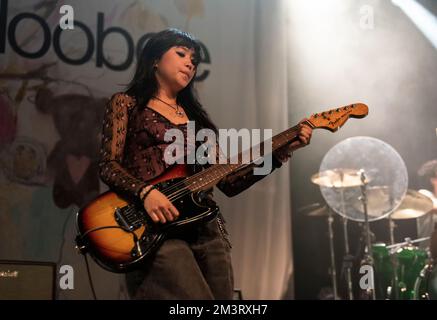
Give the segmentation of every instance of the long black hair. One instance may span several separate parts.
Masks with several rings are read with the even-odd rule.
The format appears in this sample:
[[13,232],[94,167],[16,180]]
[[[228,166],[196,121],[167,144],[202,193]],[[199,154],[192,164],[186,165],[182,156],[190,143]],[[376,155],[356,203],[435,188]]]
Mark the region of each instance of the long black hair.
[[174,28],[169,28],[153,35],[146,43],[138,60],[136,70],[133,78],[127,87],[126,92],[129,95],[135,97],[138,107],[145,107],[151,98],[158,93],[158,82],[155,75],[154,65],[162,56],[166,52],[171,48],[175,46],[183,46],[194,50],[193,62],[196,68],[196,72],[189,84],[178,93],[176,102],[183,107],[189,119],[195,121],[196,125],[196,131],[202,128],[208,128],[214,130],[217,135],[218,130],[198,100],[193,87],[194,80],[201,57],[201,47],[196,39],[190,34]]

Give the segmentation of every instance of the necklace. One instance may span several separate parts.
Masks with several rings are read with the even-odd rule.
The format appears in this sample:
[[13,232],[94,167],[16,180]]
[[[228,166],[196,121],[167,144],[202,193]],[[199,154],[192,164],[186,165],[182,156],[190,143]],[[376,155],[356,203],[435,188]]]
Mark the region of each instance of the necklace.
[[158,100],[175,110],[176,115],[180,116],[178,117],[182,117],[184,116],[184,112],[179,110],[180,106],[176,104],[176,107],[166,102],[155,96],[152,97]]

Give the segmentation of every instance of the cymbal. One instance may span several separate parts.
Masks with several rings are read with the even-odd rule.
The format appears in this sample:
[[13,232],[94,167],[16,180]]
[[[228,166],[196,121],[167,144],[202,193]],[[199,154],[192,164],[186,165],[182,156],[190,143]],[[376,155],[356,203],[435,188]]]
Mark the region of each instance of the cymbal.
[[308,212],[307,216],[312,217],[325,217],[329,215],[329,209],[325,204],[325,206],[318,208],[309,212]]
[[[366,187],[367,207],[369,218],[378,218],[387,212],[389,212],[392,206],[391,194],[389,186],[372,186],[372,187]],[[357,210],[363,210],[363,203],[361,197],[357,197],[351,200],[351,206]]]
[[[376,216],[376,217],[380,216],[382,212],[388,212],[392,207],[392,197],[389,186],[373,186],[375,187],[370,187],[366,189],[367,197],[367,205],[368,213],[370,217]],[[360,199],[357,200],[361,203]]]
[[327,205],[323,205],[319,203],[314,203],[309,205],[302,207],[297,211],[300,213],[302,213],[306,216],[313,217],[324,217],[329,215],[329,209]]
[[[418,190],[418,192],[426,196],[432,200],[433,204],[433,208],[436,209],[437,209],[437,197],[430,191],[425,189],[422,189]],[[437,212],[435,209],[433,213],[437,213]]]
[[414,190],[409,189],[406,194],[399,207],[391,214],[391,218],[397,220],[418,218],[430,212],[433,208],[433,204],[432,200],[428,197]]
[[343,188],[346,187],[355,187],[360,186],[363,184],[361,180],[361,174],[359,170],[347,169],[342,169],[338,168],[340,169],[326,170],[315,174],[311,177],[311,181],[315,184],[325,187]]

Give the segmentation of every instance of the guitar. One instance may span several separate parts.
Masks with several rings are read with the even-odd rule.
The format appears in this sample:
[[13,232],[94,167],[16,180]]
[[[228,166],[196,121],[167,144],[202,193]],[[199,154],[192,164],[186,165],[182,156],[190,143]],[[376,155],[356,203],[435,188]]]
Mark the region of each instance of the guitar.
[[[131,200],[125,196],[109,191],[100,195],[78,211],[76,218],[77,231],[76,246],[82,254],[89,253],[100,266],[109,271],[116,272],[126,272],[131,270],[139,264],[148,260],[171,232],[194,224],[212,220],[218,213],[218,206],[206,196],[206,191],[215,185],[224,177],[248,165],[240,163],[231,163],[227,164],[214,164],[202,171],[190,176],[186,166],[181,164],[174,165],[158,177],[148,182],[155,185],[160,192],[167,196],[172,203],[179,211],[180,215],[177,220],[163,224],[154,223],[145,210],[141,201]],[[312,115],[305,123],[314,129],[326,129],[332,132],[337,131],[350,118],[364,118],[368,113],[368,107],[364,104],[358,103]],[[272,151],[282,147],[298,138],[299,124],[272,137]]]

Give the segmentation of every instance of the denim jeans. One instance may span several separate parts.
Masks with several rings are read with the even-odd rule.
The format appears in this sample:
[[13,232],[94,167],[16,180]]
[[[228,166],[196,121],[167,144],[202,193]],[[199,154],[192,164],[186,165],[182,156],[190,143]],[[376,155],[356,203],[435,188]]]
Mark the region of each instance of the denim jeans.
[[132,299],[191,299],[195,300],[218,299],[224,300],[232,299],[234,286],[233,272],[231,260],[231,247],[223,221],[220,217],[184,231],[165,240],[150,261],[139,269],[125,274],[129,293]]

